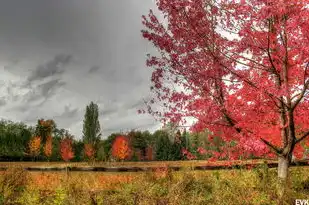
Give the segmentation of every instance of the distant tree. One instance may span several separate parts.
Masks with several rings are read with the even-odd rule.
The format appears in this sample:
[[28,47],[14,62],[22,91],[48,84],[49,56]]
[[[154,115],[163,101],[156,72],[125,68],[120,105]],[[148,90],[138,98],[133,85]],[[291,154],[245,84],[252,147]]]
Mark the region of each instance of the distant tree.
[[60,148],[61,156],[64,161],[68,161],[72,159],[73,157],[74,159],[74,153],[72,147],[72,138],[68,137],[67,137],[63,139],[62,139],[60,144]]
[[17,123],[9,121],[2,120],[1,122],[0,120],[0,158],[6,160],[20,160],[24,159],[25,155],[28,151],[29,145],[28,147],[28,143],[34,133],[32,130],[32,128],[22,123]]
[[168,136],[171,142],[174,142],[174,138],[179,126],[179,122],[171,122],[171,121],[167,123],[162,127],[162,130],[168,133]]
[[133,150],[133,152],[140,152],[141,157],[140,158],[139,160],[145,156],[146,155],[147,141],[147,140],[141,131],[139,131],[131,130],[127,135],[132,146]]
[[112,147],[113,143],[115,140],[117,136],[121,136],[124,134],[120,133],[113,133],[111,134],[107,137],[108,138],[102,141],[102,145],[104,148],[104,159],[109,160],[112,156]]
[[169,160],[173,160],[172,151],[172,142],[170,141],[169,134],[167,131],[163,130],[157,130],[153,135],[156,139],[155,149],[156,153],[156,160],[162,161]]
[[112,148],[112,156],[119,160],[129,160],[132,155],[132,151],[129,142],[128,137],[122,136],[117,136],[113,143]]
[[83,126],[83,142],[86,144],[91,144],[96,150],[97,148],[97,146],[100,140],[101,135],[100,131],[101,131],[100,125],[98,117],[99,117],[99,110],[98,105],[92,102],[90,104],[86,106],[86,109],[84,117]]
[[39,119],[37,123],[35,132],[37,136],[41,136],[42,142],[42,144],[45,144],[48,137],[51,136],[51,135],[54,130],[56,126],[55,122],[51,119],[47,120],[41,119]]
[[147,147],[146,150],[146,160],[151,161],[153,160],[153,148],[151,147]]
[[185,129],[181,136],[181,138],[182,148],[187,149],[189,148],[189,143],[190,133],[188,133],[186,129]]
[[154,146],[156,141],[156,140],[151,133],[147,130],[145,131],[143,131],[142,134],[143,137],[146,141],[147,147],[152,146]]
[[32,137],[32,138],[29,143],[29,149],[30,155],[34,157],[34,160],[40,153],[41,141],[41,137],[39,136],[36,136]]
[[53,133],[52,144],[52,154],[50,158],[53,161],[58,161],[62,160],[60,148],[61,140],[65,138],[66,134],[68,134],[68,131],[64,129],[62,129],[55,127],[55,128],[52,133]]
[[84,152],[84,144],[83,142],[79,140],[77,141],[78,140],[73,140],[73,144],[74,156],[75,154],[74,159],[74,161],[78,161],[76,162],[83,161],[85,159]]
[[44,152],[45,156],[49,159],[51,157],[52,153],[52,136],[48,136],[46,140],[46,142],[44,146]]
[[171,157],[172,155],[172,160],[181,160],[182,158],[182,148],[183,150],[181,139],[182,139],[181,136],[181,132],[178,130],[174,136],[175,136],[174,139],[172,146],[171,152],[172,150]]
[[84,144],[84,152],[85,156],[89,159],[93,159],[95,154],[95,152],[94,148],[92,144]]
[[100,143],[99,143],[96,155],[96,159],[100,161],[107,161],[108,159],[106,151],[104,145],[104,141],[100,141]]

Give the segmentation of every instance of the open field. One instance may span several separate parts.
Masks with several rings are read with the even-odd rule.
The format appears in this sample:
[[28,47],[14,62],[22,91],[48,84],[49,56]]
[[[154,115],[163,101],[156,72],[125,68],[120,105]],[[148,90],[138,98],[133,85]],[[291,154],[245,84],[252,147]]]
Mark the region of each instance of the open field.
[[202,166],[210,166],[221,165],[244,164],[260,164],[265,162],[270,163],[276,163],[276,160],[246,160],[224,161],[218,161],[212,162],[204,160],[192,160],[190,161],[160,161],[138,162],[67,162],[69,163],[63,162],[0,162],[0,167],[17,167],[15,166],[24,167],[87,167],[91,166],[106,167],[153,167],[172,166],[170,167],[177,166],[181,167]]
[[[0,200],[5,204],[35,205],[42,204],[46,205],[57,204],[69,205],[100,204],[124,205],[129,204],[153,205],[158,204],[164,205],[195,204],[227,204],[231,205],[248,204],[277,204],[276,185],[277,174],[275,168],[269,168],[262,166],[250,170],[244,169],[206,171],[192,171],[189,167],[178,172],[171,171],[167,168],[155,170],[151,172],[128,173],[82,172],[30,172],[17,168],[11,168],[6,171],[0,172]],[[309,195],[309,167],[292,167],[289,183],[289,190],[285,200],[287,204],[294,204],[295,199],[307,199]]]
[[[267,164],[268,168],[273,168],[278,166],[277,161],[273,160],[236,160],[234,161],[218,161],[214,162],[206,161],[173,161],[131,162],[99,162],[85,163],[87,162],[79,163],[62,163],[54,162],[50,163],[46,162],[21,162],[23,163],[13,162],[6,163],[4,162],[0,163],[0,171],[4,171],[10,168],[15,167],[19,167],[25,170],[30,171],[43,171],[54,172],[59,171],[82,172],[143,172],[154,171],[157,169],[169,167],[168,168],[173,171],[180,171],[184,169],[190,168],[192,170],[210,170],[235,169],[241,169],[246,168],[250,169],[256,167]],[[308,160],[304,160],[300,161],[296,161],[291,164],[291,166],[309,166]]]

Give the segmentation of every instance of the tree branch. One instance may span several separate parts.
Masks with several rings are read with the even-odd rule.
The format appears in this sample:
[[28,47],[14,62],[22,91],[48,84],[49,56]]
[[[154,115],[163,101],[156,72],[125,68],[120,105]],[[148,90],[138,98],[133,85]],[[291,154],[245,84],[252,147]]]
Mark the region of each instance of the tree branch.
[[309,86],[309,80],[306,81],[306,74],[309,66],[309,62],[308,62],[305,68],[304,75],[304,87],[301,93],[297,95],[299,95],[299,96],[295,102],[292,106],[291,108],[292,110],[296,108],[296,107],[300,102],[303,98]]
[[279,148],[272,144],[266,140],[262,138],[260,138],[262,142],[263,142],[269,147],[277,153],[275,154],[279,154],[279,156],[282,152],[282,149]]
[[296,140],[295,143],[296,144],[300,142],[305,139],[305,138],[309,136],[309,131],[307,131],[304,135]]

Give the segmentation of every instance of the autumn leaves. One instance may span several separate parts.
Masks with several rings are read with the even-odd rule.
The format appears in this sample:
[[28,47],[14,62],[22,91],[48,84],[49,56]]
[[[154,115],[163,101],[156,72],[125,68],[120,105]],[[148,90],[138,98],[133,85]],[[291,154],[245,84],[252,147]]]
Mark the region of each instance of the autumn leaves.
[[[53,139],[52,134],[55,124],[53,120],[39,120],[36,129],[35,134],[30,140],[28,144],[28,154],[33,157],[36,161],[42,152],[48,160],[52,156],[53,148]],[[133,151],[132,151],[128,137],[124,136],[117,136],[112,145],[112,157],[118,161],[121,161],[129,159],[132,157]],[[60,142],[60,148],[59,150],[62,160],[69,161],[73,159],[74,157],[73,141],[72,137],[64,135]],[[83,149],[83,154],[86,159],[91,160],[95,159],[96,150],[94,146],[89,143],[85,143]]]
[[[52,156],[53,145],[52,132],[55,126],[55,124],[53,120],[46,120],[40,119],[42,120],[39,120],[35,130],[36,135],[32,137],[28,144],[29,148],[29,155],[31,155],[32,156],[34,160],[39,156],[41,152],[43,152],[45,157],[48,159]],[[72,146],[72,139],[68,136],[66,136],[61,140],[60,145],[60,151],[61,157],[64,161],[68,161],[74,158],[74,154]]]
[[36,135],[32,137],[28,144],[29,146],[29,154],[35,158],[40,155],[41,149],[48,160],[51,157],[52,153],[52,138],[51,134],[55,124],[53,120],[46,120],[40,119],[42,120],[39,120],[37,125],[36,128]]

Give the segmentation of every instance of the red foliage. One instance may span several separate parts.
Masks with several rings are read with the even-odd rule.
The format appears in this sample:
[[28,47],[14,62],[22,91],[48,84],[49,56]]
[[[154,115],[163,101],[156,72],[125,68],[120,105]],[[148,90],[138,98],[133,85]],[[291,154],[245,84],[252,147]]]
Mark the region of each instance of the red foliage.
[[46,140],[46,142],[44,148],[44,153],[46,157],[50,157],[52,154],[52,137],[50,136],[48,136]]
[[65,139],[61,140],[60,147],[61,156],[64,161],[68,161],[72,159],[73,157],[74,159],[74,154],[72,146],[72,139],[68,138],[63,138]]
[[32,137],[28,144],[29,146],[30,155],[34,156],[34,157],[39,155],[40,154],[41,142],[41,137],[39,136],[36,136]]
[[84,147],[84,152],[86,156],[88,159],[92,159],[93,158],[95,153],[95,149],[94,149],[93,145],[89,144],[85,144]]
[[132,154],[132,150],[130,146],[128,138],[124,136],[117,136],[114,141],[112,145],[112,156],[120,160],[130,159]]
[[[303,156],[304,149],[297,145],[301,140],[308,141],[309,131],[309,98],[308,93],[309,83],[309,8],[306,1],[280,1],[276,0],[260,1],[251,1],[245,4],[241,2],[231,1],[213,1],[199,0],[191,1],[187,0],[175,1],[157,0],[157,6],[166,18],[167,22],[161,23],[151,10],[148,17],[143,16],[143,23],[146,29],[142,31],[144,38],[151,42],[161,51],[159,56],[148,56],[147,65],[154,68],[152,76],[152,90],[156,96],[150,100],[147,111],[165,121],[184,121],[183,117],[190,116],[198,120],[191,129],[195,131],[201,131],[207,128],[215,135],[219,136],[226,142],[237,142],[237,146],[228,146],[225,151],[229,158],[236,159],[241,155],[274,156],[269,150],[280,154],[283,149],[285,158],[295,151],[296,158]],[[156,110],[151,105],[155,99],[165,107],[164,112]],[[171,89],[171,83],[177,87],[185,89]]]

